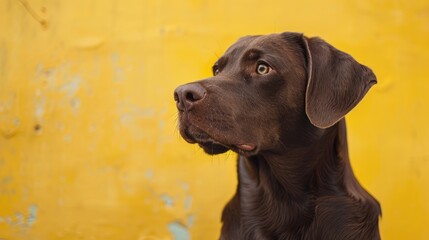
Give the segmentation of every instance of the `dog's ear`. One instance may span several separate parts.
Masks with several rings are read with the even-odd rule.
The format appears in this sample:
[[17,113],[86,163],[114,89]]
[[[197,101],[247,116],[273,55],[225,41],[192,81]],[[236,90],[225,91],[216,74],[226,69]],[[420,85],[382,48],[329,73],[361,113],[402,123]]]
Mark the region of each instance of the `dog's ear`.
[[372,85],[377,83],[376,77],[373,72],[369,68],[358,63],[349,55],[336,49],[321,39],[319,38],[307,38],[303,36],[307,59],[307,69],[308,79],[306,93],[306,113],[311,123],[315,126],[321,128],[327,128],[333,125],[341,119],[360,102]]

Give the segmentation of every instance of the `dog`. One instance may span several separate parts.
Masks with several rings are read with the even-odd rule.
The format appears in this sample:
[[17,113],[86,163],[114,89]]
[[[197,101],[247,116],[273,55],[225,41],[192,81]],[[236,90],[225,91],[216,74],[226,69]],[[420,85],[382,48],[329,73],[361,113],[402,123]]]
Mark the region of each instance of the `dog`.
[[380,204],[357,181],[350,165],[344,116],[358,104],[377,80],[371,69],[359,63],[350,56],[317,37],[307,37],[300,33],[286,32],[274,34],[242,37],[228,49],[213,66],[213,77],[180,86],[173,91],[178,111],[180,135],[189,143],[197,143],[207,154],[218,154],[231,150],[238,153],[238,184],[236,193],[224,208],[221,219],[223,223],[219,240],[324,239],[329,240],[342,239],[380,239],[378,223],[381,212]]

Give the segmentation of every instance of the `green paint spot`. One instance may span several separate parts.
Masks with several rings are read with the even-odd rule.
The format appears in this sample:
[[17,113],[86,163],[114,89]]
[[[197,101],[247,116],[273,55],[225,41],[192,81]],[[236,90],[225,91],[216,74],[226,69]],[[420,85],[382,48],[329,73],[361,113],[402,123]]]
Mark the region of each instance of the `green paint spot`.
[[191,238],[188,230],[181,222],[177,221],[174,221],[168,224],[168,230],[172,233],[173,237],[174,240],[190,240]]
[[185,199],[185,206],[184,206],[186,210],[190,210],[192,202],[192,197],[189,195],[187,195]]
[[191,227],[194,225],[195,221],[195,215],[191,214],[187,216],[187,224],[190,228]]
[[166,194],[161,194],[160,199],[161,197],[161,199],[167,207],[173,207],[174,203],[173,198]]
[[36,222],[37,218],[37,214],[38,208],[37,206],[33,204],[34,205],[30,205],[29,210],[29,214],[27,218],[27,222],[28,226],[31,226]]

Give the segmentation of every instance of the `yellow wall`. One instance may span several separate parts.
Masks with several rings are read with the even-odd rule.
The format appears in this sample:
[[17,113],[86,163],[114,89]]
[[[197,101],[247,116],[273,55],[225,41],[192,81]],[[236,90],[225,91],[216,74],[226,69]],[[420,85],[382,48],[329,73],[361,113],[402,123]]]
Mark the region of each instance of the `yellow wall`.
[[215,239],[219,232],[221,209],[235,189],[235,154],[229,153],[214,157],[204,155],[198,147],[187,144],[178,135],[173,90],[177,85],[209,76],[211,64],[241,35],[289,31],[303,32],[310,36],[318,35],[372,68],[377,75],[379,82],[356,109],[348,116],[349,135],[352,163],[359,179],[381,202],[383,209],[381,227],[383,239],[429,239],[428,221],[429,215],[429,70],[429,4],[427,0],[294,1],[205,0],[167,1],[117,0],[0,0],[0,239],[119,239]]

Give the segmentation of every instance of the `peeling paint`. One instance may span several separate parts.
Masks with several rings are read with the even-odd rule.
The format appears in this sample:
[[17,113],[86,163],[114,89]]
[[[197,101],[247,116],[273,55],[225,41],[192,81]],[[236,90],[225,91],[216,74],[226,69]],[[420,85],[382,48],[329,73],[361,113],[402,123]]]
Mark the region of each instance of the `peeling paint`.
[[179,221],[173,221],[168,224],[168,229],[171,233],[173,235],[173,239],[176,240],[189,240],[191,239],[190,234],[187,228]]
[[195,218],[196,218],[194,214],[191,214],[187,216],[187,225],[188,227],[192,227],[193,226],[195,222]]
[[184,206],[186,210],[190,210],[192,203],[192,197],[193,196],[187,195],[185,199],[185,203]]
[[15,216],[16,219],[15,224],[16,224],[21,227],[25,227],[24,215],[21,213],[16,213]]
[[38,208],[37,206],[33,204],[34,205],[30,205],[29,210],[29,214],[27,218],[27,222],[28,226],[32,227],[31,226],[37,221],[37,216]]
[[49,85],[50,85],[51,87],[57,78],[57,74],[58,70],[55,68],[45,68],[43,64],[40,63],[36,65],[35,74],[35,78],[34,76],[35,81],[42,84],[41,86],[45,87]]
[[37,212],[38,210],[36,205],[30,205],[28,209],[28,213],[27,218],[23,213],[19,212],[16,212],[14,216],[15,217],[9,216],[0,217],[0,223],[4,223],[10,226],[11,227],[17,227],[21,228],[21,229],[30,227],[36,222],[37,216]]
[[119,63],[119,55],[117,54],[112,54],[111,56],[111,60],[113,68],[114,73],[113,80],[119,82],[124,80],[125,78],[125,74],[124,69],[120,67],[118,61]]
[[47,98],[41,98],[37,100],[35,104],[35,111],[34,113],[36,118],[42,118],[45,113],[46,99]]
[[63,85],[60,89],[60,91],[64,92],[70,97],[74,97],[79,89],[80,85],[82,81],[82,77],[80,75],[76,75],[71,78],[71,81]]
[[160,198],[164,203],[167,207],[173,207],[174,203],[174,201],[172,197],[164,193],[165,194],[161,194],[160,197]]
[[149,170],[146,170],[144,174],[145,178],[150,180],[154,177],[154,173],[152,169],[147,169]]

